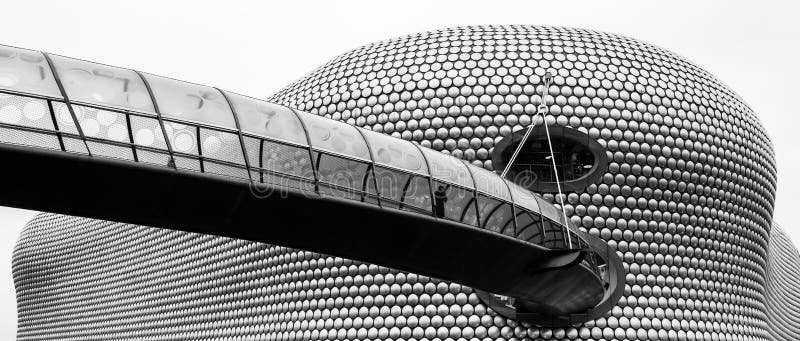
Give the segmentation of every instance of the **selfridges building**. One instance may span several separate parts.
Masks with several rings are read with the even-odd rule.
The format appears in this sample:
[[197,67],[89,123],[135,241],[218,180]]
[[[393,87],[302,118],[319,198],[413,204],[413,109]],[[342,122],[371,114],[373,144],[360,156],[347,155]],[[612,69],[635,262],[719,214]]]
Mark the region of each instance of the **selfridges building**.
[[[25,227],[14,251],[13,271],[18,303],[18,340],[543,340],[800,340],[800,256],[789,238],[772,220],[777,180],[773,144],[755,114],[739,96],[699,66],[669,51],[628,37],[581,29],[532,26],[474,26],[431,31],[370,44],[342,54],[272,96],[270,102],[406,140],[501,174],[540,195],[542,200],[562,208],[570,225],[607,243],[621,261],[624,279],[618,300],[604,314],[581,323],[546,325],[508,313],[503,296],[493,295],[456,282],[319,253],[232,238],[50,213],[40,214]],[[450,211],[437,213],[436,202],[446,202],[443,186],[431,189],[434,215],[441,218]],[[475,247],[474,259],[509,259],[496,251]],[[360,216],[329,216],[330,230],[357,220]],[[176,138],[170,148],[181,145]]]

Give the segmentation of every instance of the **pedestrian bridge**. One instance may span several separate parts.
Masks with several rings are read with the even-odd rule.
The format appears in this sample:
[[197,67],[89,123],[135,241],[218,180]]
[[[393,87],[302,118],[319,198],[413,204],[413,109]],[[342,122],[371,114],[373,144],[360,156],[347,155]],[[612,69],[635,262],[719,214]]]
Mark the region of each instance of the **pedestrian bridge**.
[[223,90],[125,69],[22,49],[0,46],[0,181],[5,189],[0,196],[1,205],[244,239],[339,256],[460,283],[488,293],[483,296],[514,298],[506,307],[521,320],[547,326],[577,324],[603,315],[618,302],[625,281],[620,258],[601,240],[577,230],[556,207],[538,195],[478,166],[410,142]]

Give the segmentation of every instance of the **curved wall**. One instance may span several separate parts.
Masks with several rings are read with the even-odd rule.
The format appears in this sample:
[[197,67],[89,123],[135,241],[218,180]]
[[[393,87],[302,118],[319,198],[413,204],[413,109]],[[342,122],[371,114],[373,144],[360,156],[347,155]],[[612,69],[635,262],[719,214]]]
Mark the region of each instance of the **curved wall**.
[[548,124],[581,129],[606,148],[610,168],[597,183],[567,196],[567,211],[575,224],[616,248],[629,272],[624,297],[607,316],[574,328],[536,328],[498,316],[479,301],[470,288],[338,258],[248,242],[115,223],[45,214],[34,219],[20,238],[13,261],[19,308],[19,339],[97,338],[186,339],[259,339],[282,340],[432,339],[729,340],[769,340],[772,317],[768,311],[771,283],[767,281],[768,247],[776,179],[771,141],[748,106],[718,80],[690,62],[665,50],[626,37],[584,30],[526,26],[455,28],[412,35],[364,46],[341,55],[275,95],[273,101],[410,140],[465,159],[491,170],[491,149],[503,137],[532,123],[544,72],[557,74],[547,96]]
[[779,225],[774,224],[771,231],[769,247],[767,287],[767,302],[768,308],[767,313],[771,333],[775,340],[783,341],[794,340],[800,340],[800,254],[792,241]]

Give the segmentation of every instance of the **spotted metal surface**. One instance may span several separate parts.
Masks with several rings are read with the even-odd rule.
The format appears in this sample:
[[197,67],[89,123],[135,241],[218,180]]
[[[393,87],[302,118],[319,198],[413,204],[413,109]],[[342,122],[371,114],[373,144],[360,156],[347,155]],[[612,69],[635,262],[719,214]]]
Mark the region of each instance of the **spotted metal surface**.
[[[572,127],[588,134],[607,150],[609,169],[597,182],[566,196],[566,210],[573,223],[617,249],[627,271],[625,294],[607,316],[572,328],[539,328],[501,317],[480,301],[471,288],[339,258],[249,242],[49,214],[40,215],[29,224],[16,244],[13,266],[20,313],[18,339],[168,339],[361,340],[365,339],[620,340],[750,340],[793,339],[795,329],[775,327],[796,320],[792,279],[767,272],[792,268],[798,261],[796,249],[778,232],[770,235],[776,183],[774,155],[770,139],[747,103],[706,71],[672,52],[626,37],[586,30],[531,26],[455,27],[370,44],[342,54],[276,94],[271,101],[412,141],[491,169],[491,149],[504,137],[531,124],[540,99],[538,89],[546,72],[556,74],[549,90],[547,124]],[[332,217],[332,221],[345,224],[350,217]]]
[[767,314],[771,333],[775,340],[779,341],[800,340],[800,254],[792,241],[783,229],[778,224],[773,224],[770,237],[767,273]]

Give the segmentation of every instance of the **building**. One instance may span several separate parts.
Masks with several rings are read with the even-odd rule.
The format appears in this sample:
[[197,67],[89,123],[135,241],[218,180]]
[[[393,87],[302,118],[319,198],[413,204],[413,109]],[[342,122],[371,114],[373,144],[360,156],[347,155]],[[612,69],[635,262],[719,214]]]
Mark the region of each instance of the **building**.
[[[625,276],[617,304],[601,316],[576,325],[544,327],[512,317],[501,299],[463,284],[324,254],[230,238],[178,231],[181,220],[168,220],[172,211],[213,219],[213,212],[180,204],[165,213],[149,202],[162,202],[161,195],[120,198],[133,191],[116,191],[80,210],[80,202],[50,202],[55,213],[69,208],[113,218],[130,210],[114,211],[115,202],[140,203],[143,214],[168,223],[160,228],[54,214],[41,214],[28,224],[18,242],[13,261],[19,316],[18,339],[105,339],[440,340],[792,340],[800,338],[796,270],[799,253],[772,219],[776,177],[771,141],[755,115],[742,99],[704,70],[671,52],[630,38],[587,30],[528,26],[456,27],[378,42],[344,53],[276,94],[268,101],[403,139],[469,161],[475,174],[502,164],[533,123],[544,97],[547,125],[561,146],[585,146],[574,153],[541,154],[541,121],[524,147],[523,162],[509,170],[520,184],[543,194],[535,200],[543,217],[559,196],[543,171],[542,160],[551,160],[564,185],[566,222],[549,210],[551,223],[579,227],[589,237],[603,239],[620,259]],[[249,140],[236,95],[203,88],[193,97],[170,97],[171,80],[138,74],[144,82],[124,82],[125,98],[82,91],[80,70],[72,78],[63,75],[80,68],[55,55],[42,59],[5,53],[5,57],[35,64],[32,73],[61,75],[60,88],[28,84],[28,90],[53,94],[46,107],[16,103],[19,110],[0,108],[0,141],[31,146],[58,146],[65,152],[133,159],[174,168],[271,182],[259,171],[282,167],[298,181],[281,185],[302,188],[310,173],[323,179],[321,156],[309,156],[315,167],[285,156],[312,152],[313,148],[288,149]],[[401,203],[405,200],[372,192],[340,191],[378,171],[375,163],[358,177],[329,177],[350,185],[331,187],[329,194],[367,202],[367,197]],[[469,253],[459,253],[467,269],[485,259],[506,259],[501,251],[476,247]],[[119,109],[127,123],[119,133],[108,110],[77,104],[102,100]],[[213,126],[238,128],[239,134],[171,122],[190,111],[193,119]],[[28,123],[27,135],[18,133],[20,122],[45,117],[49,112],[53,123],[73,121],[73,125],[38,127]],[[442,218],[433,206],[441,195],[433,194],[404,208],[423,208]],[[363,148],[329,145],[343,153],[374,155],[369,143]],[[291,121],[277,121],[278,130],[284,141],[293,141]],[[350,224],[359,215],[324,216],[334,226]],[[224,147],[238,140],[246,151],[259,150],[257,167],[247,153]],[[128,141],[128,147],[108,148],[103,135]],[[222,121],[216,111],[236,110],[238,121]],[[13,201],[16,206],[36,206],[35,197]],[[452,268],[459,257],[440,257]],[[0,72],[0,85],[8,88],[11,81]],[[103,186],[86,182],[87,191],[102,190]],[[360,165],[349,165],[345,174],[354,174]],[[380,235],[389,247],[395,235]],[[573,237],[562,233],[562,248]],[[250,231],[232,232],[251,240]]]

